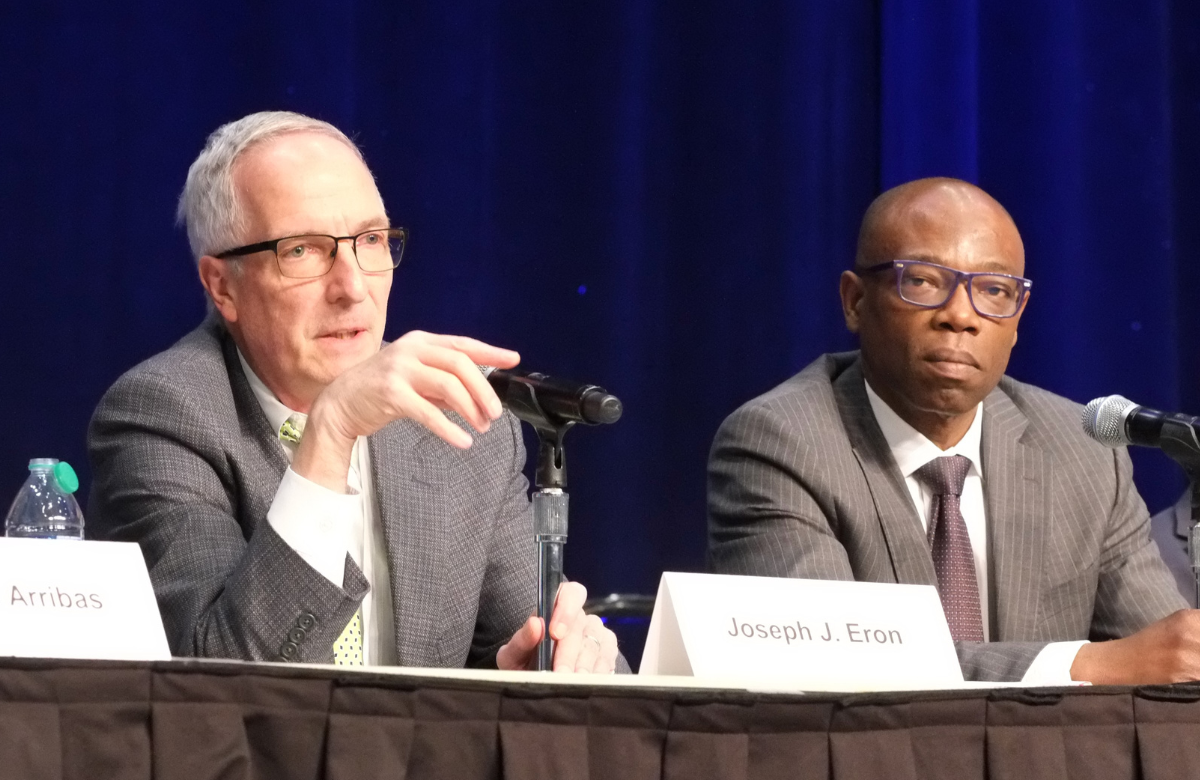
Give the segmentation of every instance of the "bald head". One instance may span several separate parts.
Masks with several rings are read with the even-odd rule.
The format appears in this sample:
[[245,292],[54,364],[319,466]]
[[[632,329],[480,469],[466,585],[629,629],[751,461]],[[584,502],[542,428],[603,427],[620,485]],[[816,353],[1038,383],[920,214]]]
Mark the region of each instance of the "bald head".
[[[979,403],[996,387],[1006,368],[1028,292],[1012,278],[1024,276],[1024,248],[1019,234],[1008,212],[982,189],[961,180],[938,178],[913,181],[886,191],[871,204],[863,219],[854,269],[842,273],[840,291],[848,328],[859,335],[863,373],[870,387],[903,419],[943,449],[959,441],[970,426]],[[975,308],[975,303],[998,303],[1005,291],[1018,310],[1010,316],[987,315]],[[920,300],[943,288],[950,297],[927,305]],[[961,274],[972,274],[967,284]]]
[[854,266],[857,270],[895,259],[927,259],[906,256],[903,252],[913,234],[941,233],[952,234],[961,242],[985,242],[993,245],[1006,256],[1019,262],[1021,275],[1024,268],[1024,248],[1018,231],[1011,217],[1001,204],[977,186],[958,179],[937,177],[914,180],[889,189],[877,197],[868,208],[861,223]]

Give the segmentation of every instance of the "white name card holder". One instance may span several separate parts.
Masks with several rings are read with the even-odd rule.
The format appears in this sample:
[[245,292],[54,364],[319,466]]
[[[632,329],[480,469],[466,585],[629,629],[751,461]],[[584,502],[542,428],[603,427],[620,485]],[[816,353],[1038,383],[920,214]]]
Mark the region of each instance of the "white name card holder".
[[0,656],[119,660],[169,660],[170,652],[143,556],[137,544],[130,543],[31,539],[0,537]]
[[936,589],[931,586],[695,574],[667,572],[662,575],[639,673],[643,675],[688,675],[697,677],[749,679],[757,687],[782,690],[840,691],[912,690],[963,687],[963,677]]

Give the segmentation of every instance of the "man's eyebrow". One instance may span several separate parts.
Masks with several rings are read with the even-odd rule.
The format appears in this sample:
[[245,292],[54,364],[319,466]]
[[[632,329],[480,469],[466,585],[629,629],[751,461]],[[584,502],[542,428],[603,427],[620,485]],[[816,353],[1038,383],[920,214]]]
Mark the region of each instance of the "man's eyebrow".
[[[993,272],[1008,275],[1014,275],[1005,263],[997,260],[990,260],[979,264],[977,268],[976,272]],[[928,263],[945,266],[945,263],[937,256],[921,253],[905,253],[902,259],[913,261],[927,262]]]
[[913,261],[925,262],[940,265],[945,265],[941,258],[935,255],[920,253],[904,253],[903,256],[896,259],[903,259]]
[[386,216],[377,216],[365,220],[359,223],[354,227],[352,233],[357,234],[375,228],[385,229],[389,227],[389,221]]
[[997,260],[991,260],[980,264],[979,271],[984,272],[989,271],[1007,275],[1017,275],[1004,263]]

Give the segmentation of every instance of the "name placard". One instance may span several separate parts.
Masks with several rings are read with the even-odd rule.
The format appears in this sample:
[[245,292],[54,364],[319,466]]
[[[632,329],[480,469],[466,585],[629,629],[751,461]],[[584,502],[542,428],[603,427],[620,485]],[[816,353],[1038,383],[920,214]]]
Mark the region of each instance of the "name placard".
[[697,574],[666,572],[662,576],[639,674],[753,678],[783,690],[846,691],[919,689],[957,687],[964,681],[936,588],[929,586]]
[[0,538],[0,656],[120,660],[168,660],[171,656],[141,550],[134,543]]

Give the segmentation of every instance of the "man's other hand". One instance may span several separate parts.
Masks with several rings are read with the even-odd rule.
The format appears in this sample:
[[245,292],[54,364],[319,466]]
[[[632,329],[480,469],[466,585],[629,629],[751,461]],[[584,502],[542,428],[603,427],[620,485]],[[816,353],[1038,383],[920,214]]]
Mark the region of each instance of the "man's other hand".
[[1186,609],[1176,612],[1125,638],[1088,644],[1081,647],[1071,668],[1072,679],[1097,684],[1130,685],[1161,684],[1200,680],[1200,610]]
[[[616,636],[598,617],[584,614],[583,607],[587,597],[586,589],[578,583],[568,582],[561,585],[550,622],[550,635],[556,642],[552,668],[556,672],[597,673],[608,674],[614,671],[618,652]],[[532,616],[497,653],[497,667],[507,670],[536,669],[537,648],[543,637],[543,624],[540,618]]]

